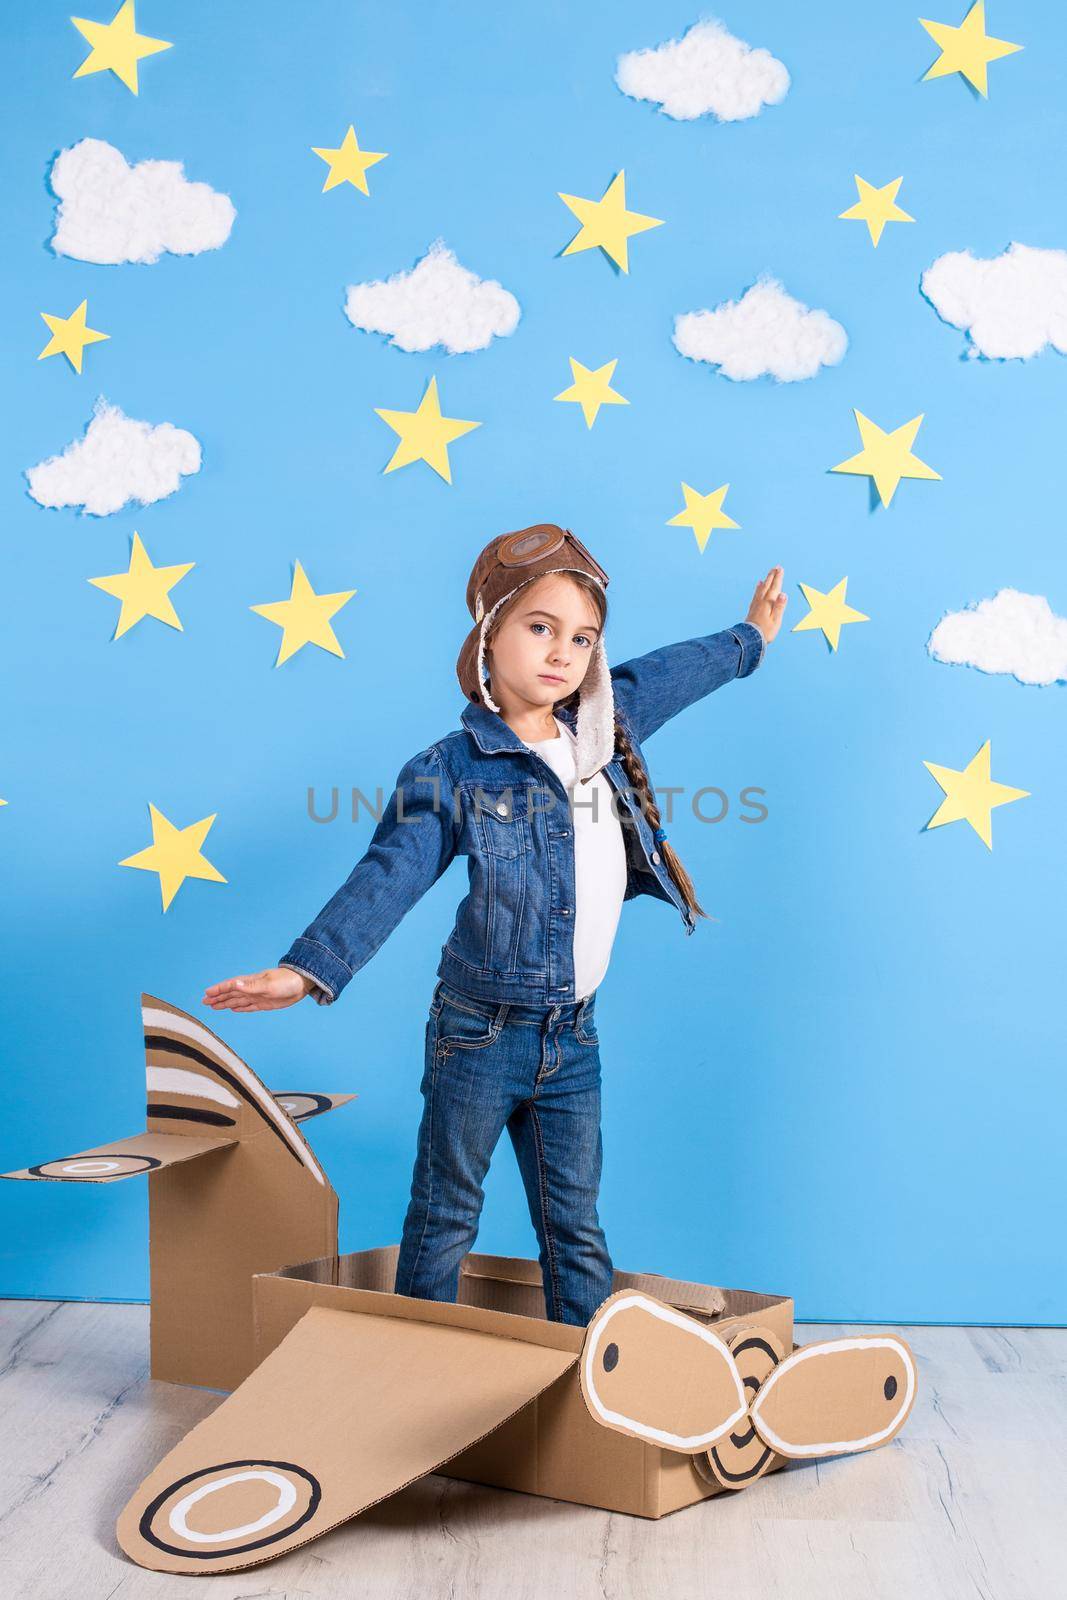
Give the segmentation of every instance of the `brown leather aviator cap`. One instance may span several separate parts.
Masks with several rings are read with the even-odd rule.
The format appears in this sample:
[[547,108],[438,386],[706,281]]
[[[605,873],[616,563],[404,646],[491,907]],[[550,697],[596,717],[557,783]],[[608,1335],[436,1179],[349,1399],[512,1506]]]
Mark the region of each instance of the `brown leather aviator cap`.
[[[478,555],[468,582],[465,602],[476,623],[464,641],[456,663],[457,678],[467,699],[500,713],[483,678],[485,638],[490,620],[500,605],[525,584],[553,572],[577,571],[593,577],[606,592],[610,578],[574,533],[555,524],[538,524],[493,538]],[[580,690],[576,731],[579,751],[579,777],[583,782],[611,760],[614,752],[614,705],[603,635],[600,635]]]

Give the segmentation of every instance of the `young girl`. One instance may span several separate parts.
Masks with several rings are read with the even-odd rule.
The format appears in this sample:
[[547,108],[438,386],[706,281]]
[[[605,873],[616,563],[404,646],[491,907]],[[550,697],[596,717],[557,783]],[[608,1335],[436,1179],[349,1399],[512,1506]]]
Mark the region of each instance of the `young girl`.
[[425,1035],[423,1111],[395,1282],[396,1293],[455,1301],[461,1261],[475,1243],[489,1161],[505,1126],[514,1146],[538,1241],[547,1317],[584,1325],[612,1290],[612,1263],[596,1211],[601,1170],[600,1063],[594,1009],[624,900],[646,892],[675,906],[691,934],[702,911],[689,876],[663,830],[641,744],[671,717],[732,679],[752,673],[779,627],[786,602],[779,565],[757,584],[746,619],[723,631],[664,646],[609,671],[604,642],[607,575],[572,532],[548,523],[494,538],[474,563],[465,598],[475,623],[460,652],[456,672],[467,699],[462,725],[406,762],[364,857],[276,967],[209,986],[203,1002],[216,1010],[252,1011],[287,1007],[308,994],[329,1005],[457,855],[466,856],[470,886],[441,954]]

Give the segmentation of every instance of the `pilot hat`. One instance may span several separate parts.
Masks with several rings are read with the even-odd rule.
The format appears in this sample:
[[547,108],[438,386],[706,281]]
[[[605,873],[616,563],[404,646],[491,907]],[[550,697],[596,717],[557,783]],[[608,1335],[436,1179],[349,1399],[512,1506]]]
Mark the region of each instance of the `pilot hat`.
[[[457,676],[466,698],[499,714],[500,708],[492,698],[484,678],[485,641],[489,624],[499,607],[525,585],[552,572],[578,572],[592,577],[606,592],[608,575],[573,533],[554,524],[539,524],[493,538],[477,557],[467,585],[466,602],[475,624],[463,643],[456,664]],[[578,692],[576,731],[577,777],[584,783],[611,761],[615,751],[615,713],[613,691],[602,631],[598,636],[586,674]]]

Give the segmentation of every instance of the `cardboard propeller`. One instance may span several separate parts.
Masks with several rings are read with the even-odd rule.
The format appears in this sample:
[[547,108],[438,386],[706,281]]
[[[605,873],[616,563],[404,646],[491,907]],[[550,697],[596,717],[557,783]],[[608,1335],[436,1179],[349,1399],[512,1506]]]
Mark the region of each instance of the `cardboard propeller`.
[[606,1298],[587,1327],[578,1376],[587,1409],[604,1427],[696,1457],[701,1474],[725,1488],[742,1489],[773,1466],[775,1454],[791,1460],[866,1451],[890,1440],[904,1424],[916,1396],[916,1368],[911,1350],[903,1340],[889,1335],[854,1336],[796,1347],[788,1357],[770,1329],[741,1328],[726,1342],[711,1328],[643,1292],[622,1290]]
[[150,1176],[151,1377],[229,1389],[250,1369],[252,1339],[252,1275],[337,1248],[338,1198],[297,1124],[354,1099],[354,1095],[269,1090],[241,1058],[199,1019],[145,992],[141,996],[146,1062],[147,1132],[0,1175],[21,1180],[104,1183],[142,1174]]

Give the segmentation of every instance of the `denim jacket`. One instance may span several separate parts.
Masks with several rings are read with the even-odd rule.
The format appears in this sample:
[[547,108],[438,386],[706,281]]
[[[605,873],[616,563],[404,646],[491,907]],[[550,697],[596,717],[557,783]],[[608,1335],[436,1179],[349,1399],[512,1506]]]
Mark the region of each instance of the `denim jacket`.
[[[572,819],[566,790],[554,770],[493,711],[468,701],[461,717],[462,725],[404,763],[366,852],[345,881],[278,963],[307,975],[317,986],[310,991],[320,1004],[330,1004],[458,854],[467,858],[469,885],[441,954],[437,975],[459,991],[481,999],[552,1005],[574,1001],[573,927],[575,880]],[[761,629],[745,620],[726,630],[654,649],[611,670],[615,709],[646,772],[640,746],[669,719],[734,678],[747,676],[759,665],[766,647]],[[623,830],[627,867],[626,899],[647,893],[676,906],[690,935],[696,923],[668,872],[619,758],[603,768]],[[556,714],[574,730],[576,712],[561,707]]]

